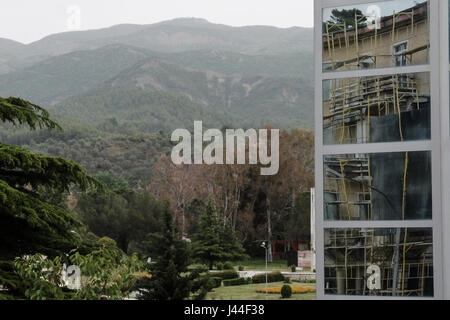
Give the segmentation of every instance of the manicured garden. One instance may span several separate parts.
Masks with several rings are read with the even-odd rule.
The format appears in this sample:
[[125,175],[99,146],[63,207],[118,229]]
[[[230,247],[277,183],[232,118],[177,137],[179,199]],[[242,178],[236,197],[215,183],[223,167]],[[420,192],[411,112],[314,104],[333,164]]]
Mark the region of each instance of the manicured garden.
[[[265,300],[267,295],[264,292],[266,285],[265,283],[260,283],[256,284],[251,284],[235,286],[222,286],[214,289],[206,295],[206,300]],[[291,298],[282,300],[314,300],[316,296],[315,292],[308,292],[306,293],[293,293]],[[297,287],[308,288],[315,289],[315,283],[293,283],[289,284],[292,288]],[[283,287],[286,283],[282,282],[268,283],[269,291],[270,292],[270,288],[276,288]],[[281,300],[281,294],[273,293],[269,293],[267,296],[268,300]],[[257,290],[262,290],[262,293],[257,292]]]

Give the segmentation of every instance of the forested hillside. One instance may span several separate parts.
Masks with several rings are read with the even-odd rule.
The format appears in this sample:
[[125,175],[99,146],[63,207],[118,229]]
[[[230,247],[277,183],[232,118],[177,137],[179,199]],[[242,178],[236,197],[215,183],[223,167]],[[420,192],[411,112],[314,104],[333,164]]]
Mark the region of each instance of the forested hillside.
[[[151,201],[160,210],[159,200],[168,200],[175,214],[180,231],[187,236],[198,232],[200,215],[213,210],[206,199],[213,202],[222,226],[233,230],[249,252],[259,254],[261,250],[254,242],[267,236],[268,224],[272,226],[270,237],[274,239],[306,239],[308,235],[307,225],[309,200],[306,194],[312,185],[313,138],[311,132],[296,129],[312,130],[313,110],[312,29],[296,28],[283,29],[263,26],[235,27],[213,24],[201,19],[177,19],[152,25],[120,25],[105,29],[57,34],[27,45],[0,38],[0,97],[19,97],[44,107],[61,126],[63,131],[30,131],[26,128],[0,124],[0,139],[2,143],[21,146],[33,152],[73,160],[85,167],[88,174],[123,188],[110,195],[81,195],[71,188],[72,208],[88,227],[103,236],[111,236],[126,251],[128,242],[121,238],[122,225],[115,220],[110,228],[97,229],[93,221],[109,221],[112,216],[128,219],[150,215],[144,208]],[[203,128],[262,128],[268,126],[282,130],[281,173],[269,179],[260,178],[258,166],[172,167],[168,155],[171,149],[170,134],[176,128],[193,129],[194,120],[203,120]],[[59,193],[59,205],[65,201]],[[156,229],[152,219],[146,222]],[[76,207],[77,199],[83,206]]]
[[[151,25],[118,25],[107,29],[56,34],[27,45],[5,39],[0,40],[0,96],[18,96],[43,106],[65,125],[66,133],[42,133],[37,136],[7,127],[0,128],[0,135],[6,141],[16,142],[47,154],[62,155],[82,162],[92,174],[104,169],[117,169],[121,175],[136,176],[120,165],[109,165],[106,161],[109,156],[92,156],[110,148],[122,149],[127,140],[131,149],[136,147],[130,138],[134,136],[153,141],[155,132],[163,131],[162,137],[167,140],[170,132],[176,128],[192,128],[193,120],[203,120],[205,127],[262,127],[266,125],[282,129],[303,128],[312,129],[312,98],[312,30],[299,28],[282,29],[260,26],[239,28],[213,24],[201,19],[188,19],[182,18]],[[86,140],[98,140],[98,143],[80,143]],[[105,149],[97,149],[102,142],[108,145]],[[96,159],[100,160],[97,166],[89,165]]]

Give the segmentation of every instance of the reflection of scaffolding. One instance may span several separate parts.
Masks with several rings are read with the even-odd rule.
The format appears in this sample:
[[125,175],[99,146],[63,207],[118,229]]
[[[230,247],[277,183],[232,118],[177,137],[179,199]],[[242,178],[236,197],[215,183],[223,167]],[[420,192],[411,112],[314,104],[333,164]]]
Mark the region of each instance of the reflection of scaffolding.
[[[392,114],[397,114],[401,122],[401,113],[415,109],[420,110],[422,103],[427,103],[429,98],[419,95],[418,82],[415,74],[405,74],[403,75],[389,75],[374,77],[366,77],[350,79],[331,80],[330,96],[328,100],[328,112],[324,116],[324,130],[331,129],[331,133],[332,137],[339,137],[339,144],[356,142],[363,143],[370,142],[370,124],[371,116],[375,116],[379,117]],[[403,134],[400,129],[400,136]],[[401,125],[399,121],[399,130]]]
[[[381,218],[378,214],[376,219],[373,214],[374,208],[374,194],[376,193],[378,199],[385,199],[384,204],[379,201],[376,204],[377,213],[381,209],[388,212],[392,212],[390,218],[396,218],[400,220],[406,220],[408,174],[417,176],[416,171],[417,167],[410,168],[410,152],[404,152],[402,160],[404,164],[403,168],[396,166],[397,170],[397,176],[401,174],[402,178],[401,183],[401,194],[397,194],[399,198],[392,199],[392,195],[388,194],[387,179],[385,182],[378,180],[374,182],[374,178],[372,174],[372,160],[370,154],[362,154],[336,157],[328,156],[324,159],[325,174],[324,187],[324,206],[326,219],[333,220],[362,220],[369,221]],[[411,213],[415,210],[410,207],[408,212]]]
[[[418,53],[428,49],[430,44],[426,43],[413,49],[400,52],[394,52],[391,48],[399,38],[399,29],[403,27],[406,31],[406,35],[401,38],[402,42],[417,37],[417,23],[428,18],[427,2],[414,7],[397,13],[394,11],[392,16],[382,18],[378,25],[369,25],[365,23],[369,19],[374,19],[375,17],[365,15],[355,10],[354,22],[347,24],[347,22],[337,23],[331,21],[327,21],[324,26],[324,32],[323,39],[324,47],[328,52],[324,55],[324,59],[328,59],[328,70],[356,69],[373,67],[388,66],[386,65],[380,65],[380,59],[387,58],[394,62],[396,58],[402,58],[409,64],[413,63],[413,56]],[[370,43],[370,47],[365,49],[366,53],[361,53],[361,42],[364,40]],[[337,51],[345,48],[345,58],[337,58]],[[388,50],[383,50],[383,43],[389,43]],[[390,40],[386,41],[382,38],[388,36]]]
[[[354,220],[355,218],[362,219],[367,219],[370,217],[360,212],[369,212],[371,204],[369,188],[365,187],[371,184],[367,157],[362,157],[358,158],[341,159],[335,158],[327,158],[325,161],[327,168],[325,191],[328,195],[332,196],[332,199],[326,202],[326,206],[336,206],[336,216],[332,217],[334,219],[343,219]],[[357,214],[351,210],[351,206],[360,206],[359,214]],[[342,217],[338,216],[339,206],[344,206],[344,213]],[[353,183],[360,186],[356,188],[348,183]],[[350,193],[355,194],[359,194],[355,197],[350,197]]]
[[[429,294],[429,288],[433,281],[433,271],[432,240],[430,236],[417,235],[407,229],[393,229],[387,234],[378,235],[374,229],[347,229],[343,230],[330,230],[325,248],[328,261],[325,265],[325,281],[327,285],[327,291],[330,293],[350,295],[379,295],[422,296]],[[367,268],[373,264],[379,265],[381,273],[381,289],[367,289]],[[402,232],[406,240],[401,244],[397,241]],[[402,251],[401,258],[398,252]]]

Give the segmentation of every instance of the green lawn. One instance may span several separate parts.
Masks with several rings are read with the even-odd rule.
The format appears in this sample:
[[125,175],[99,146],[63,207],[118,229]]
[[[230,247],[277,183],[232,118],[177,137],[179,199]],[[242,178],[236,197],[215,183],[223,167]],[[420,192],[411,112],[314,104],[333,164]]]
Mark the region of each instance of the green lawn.
[[[265,259],[253,259],[249,260],[239,261],[233,263],[234,266],[237,271],[239,266],[243,266],[245,270],[264,271],[266,266],[265,265]],[[276,260],[271,263],[268,263],[268,270],[272,271],[289,272],[291,271],[291,268],[287,266],[287,261],[285,260]],[[310,268],[304,268],[303,271],[310,271]]]
[[[237,271],[239,266],[243,266],[245,271],[246,270],[264,271],[266,267],[264,259],[250,259],[252,260],[238,261],[233,263],[235,267]],[[285,260],[276,260],[268,264],[268,270],[275,271],[290,271],[290,269],[287,265],[287,261]]]
[[[257,293],[255,289],[265,288],[265,283],[261,284],[255,284],[239,286],[234,286],[226,287],[222,286],[215,289],[207,295],[206,300],[265,300],[267,296],[263,293]],[[291,298],[286,300],[315,300],[317,294],[313,293],[307,293],[305,294],[293,294]],[[315,287],[315,284],[307,283],[293,283],[289,285],[296,286]],[[277,294],[268,294],[268,300],[281,300],[281,295]],[[283,286],[285,284],[282,281],[277,283],[269,283],[268,286],[269,287]]]

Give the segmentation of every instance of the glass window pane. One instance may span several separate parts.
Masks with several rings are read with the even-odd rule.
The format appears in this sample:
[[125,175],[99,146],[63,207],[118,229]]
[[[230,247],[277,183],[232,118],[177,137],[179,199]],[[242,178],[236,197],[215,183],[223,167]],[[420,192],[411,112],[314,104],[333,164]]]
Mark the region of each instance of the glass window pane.
[[422,140],[429,140],[431,136],[430,123],[430,107],[431,103],[430,92],[430,73],[411,73],[407,74],[376,76],[327,80],[323,81],[323,110],[324,144],[344,144],[388,142]]
[[411,296],[430,297],[434,296],[433,273],[433,241],[431,228],[399,228],[361,229],[326,229],[324,233],[324,277],[325,294],[336,295],[383,296]]
[[323,72],[399,66],[427,64],[429,60],[429,46],[428,1],[420,0],[397,0],[393,1],[378,2],[333,8],[323,9]]
[[432,201],[431,152],[425,151],[421,152],[362,154],[324,156],[324,220],[423,220],[432,219]]

